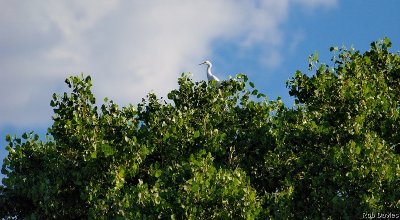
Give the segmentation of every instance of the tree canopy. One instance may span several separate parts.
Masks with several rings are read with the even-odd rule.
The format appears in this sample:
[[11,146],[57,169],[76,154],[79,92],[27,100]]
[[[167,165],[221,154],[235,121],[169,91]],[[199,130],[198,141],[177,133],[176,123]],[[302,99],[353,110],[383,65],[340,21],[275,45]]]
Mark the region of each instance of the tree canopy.
[[384,213],[400,216],[400,157],[399,153],[400,135],[400,54],[390,52],[391,42],[386,37],[383,41],[372,42],[369,50],[363,53],[354,49],[332,47],[332,66],[320,63],[316,54],[309,57],[309,74],[298,71],[287,83],[289,94],[295,98],[295,106],[286,107],[280,99],[268,100],[243,73],[218,85],[214,82],[193,82],[189,74],[183,74],[178,80],[179,87],[168,93],[167,100],[150,93],[140,104],[121,107],[107,99],[99,106],[91,89],[91,76],[71,76],[65,81],[70,90],[61,95],[54,94],[50,104],[54,109],[53,123],[44,141],[35,132],[25,133],[21,137],[6,135],[8,156],[4,160],[2,172],[5,176],[0,187],[0,217],[40,219],[58,218],[123,219],[287,219],[322,218],[327,219],[362,218],[365,213]]

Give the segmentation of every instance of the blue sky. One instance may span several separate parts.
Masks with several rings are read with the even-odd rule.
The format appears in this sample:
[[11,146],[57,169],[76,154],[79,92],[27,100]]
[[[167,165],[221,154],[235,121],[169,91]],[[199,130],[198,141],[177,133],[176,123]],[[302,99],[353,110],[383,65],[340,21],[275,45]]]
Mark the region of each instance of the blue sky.
[[51,123],[52,110],[49,104],[52,94],[67,91],[63,80],[68,76],[83,72],[92,76],[94,86],[93,90],[99,101],[107,96],[121,106],[131,103],[136,103],[150,91],[165,97],[166,93],[177,86],[176,79],[183,72],[192,72],[194,80],[206,80],[206,67],[196,65],[207,59],[213,61],[213,71],[221,80],[237,73],[246,73],[259,89],[271,99],[281,96],[287,105],[291,105],[293,101],[288,95],[285,83],[298,69],[306,72],[308,56],[316,50],[319,54],[320,60],[330,65],[330,46],[352,46],[361,51],[367,50],[371,42],[387,36],[393,41],[393,52],[399,51],[400,27],[400,0],[355,0],[351,1],[337,0],[257,0],[241,1],[215,0],[191,1],[164,1],[74,0],[61,2],[48,0],[14,1],[0,0],[0,158],[7,156],[5,149],[5,134],[21,134],[25,131],[34,131],[43,136]]

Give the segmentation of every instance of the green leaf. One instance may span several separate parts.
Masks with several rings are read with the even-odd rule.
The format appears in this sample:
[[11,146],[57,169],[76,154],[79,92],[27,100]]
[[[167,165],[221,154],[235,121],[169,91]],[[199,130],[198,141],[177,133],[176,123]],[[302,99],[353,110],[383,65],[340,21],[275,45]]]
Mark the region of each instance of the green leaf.
[[106,156],[110,156],[114,154],[114,150],[112,148],[109,144],[103,144],[102,146],[102,150],[105,155]]
[[197,192],[198,191],[200,187],[199,187],[198,183],[194,182],[192,186],[192,189],[190,189],[194,192]]
[[96,157],[97,159],[97,152],[95,151],[91,153],[91,158],[95,159]]
[[355,149],[355,153],[358,155],[359,155],[361,151],[361,147],[359,146],[358,145]]
[[369,56],[365,56],[364,59],[365,63],[368,65],[372,64],[371,63],[371,60]]
[[194,138],[196,138],[200,136],[200,133],[197,129],[194,133]]
[[384,43],[387,47],[391,47],[392,44],[389,38],[385,37],[383,41]]
[[163,141],[165,141],[170,137],[170,133],[168,131],[164,134],[163,139]]
[[244,83],[245,82],[249,81],[248,80],[248,79],[247,75],[245,75],[243,74]]
[[160,177],[162,173],[162,171],[158,169],[157,171],[156,169],[155,176],[156,178]]
[[249,82],[250,87],[252,88],[256,87],[255,86],[253,82]]
[[11,137],[10,134],[7,134],[6,137],[6,141],[9,142],[11,141]]
[[257,98],[266,97],[266,95],[261,93],[258,93],[257,96]]

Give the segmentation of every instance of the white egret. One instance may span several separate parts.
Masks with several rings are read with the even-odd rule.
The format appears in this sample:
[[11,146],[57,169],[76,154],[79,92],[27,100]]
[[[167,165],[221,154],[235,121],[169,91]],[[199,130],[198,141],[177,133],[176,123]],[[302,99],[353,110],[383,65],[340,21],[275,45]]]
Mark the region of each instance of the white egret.
[[211,71],[212,65],[210,61],[207,60],[205,61],[204,62],[199,64],[200,65],[204,64],[208,65],[207,72],[207,78],[209,82],[213,80],[217,81],[217,85],[221,84],[220,83],[220,80],[214,75],[213,75]]

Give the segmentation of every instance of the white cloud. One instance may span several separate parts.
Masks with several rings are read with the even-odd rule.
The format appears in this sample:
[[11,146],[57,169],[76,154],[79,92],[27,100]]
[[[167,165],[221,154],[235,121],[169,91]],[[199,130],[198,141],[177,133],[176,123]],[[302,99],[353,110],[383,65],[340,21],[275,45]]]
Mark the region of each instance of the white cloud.
[[[273,48],[273,52],[265,54],[274,59],[259,60],[266,65],[275,66],[280,62],[279,48],[284,37],[279,27],[287,18],[290,0],[279,1],[271,0],[237,1],[219,0],[185,1],[176,0],[168,1],[157,0],[151,1],[86,0],[56,1],[47,0],[11,1],[0,1],[0,84],[2,99],[0,103],[0,127],[9,124],[17,126],[29,126],[48,123],[52,111],[48,105],[52,92],[64,90],[63,80],[67,75],[84,73],[91,74],[94,82],[94,92],[100,97],[107,96],[119,103],[137,102],[150,91],[163,95],[176,86],[176,78],[183,72],[193,71],[196,79],[204,79],[203,75],[199,76],[196,72],[205,71],[196,65],[213,53],[212,44],[217,40],[229,41],[241,48],[264,47],[264,49]],[[294,0],[298,3],[315,6],[327,4],[316,0]]]

